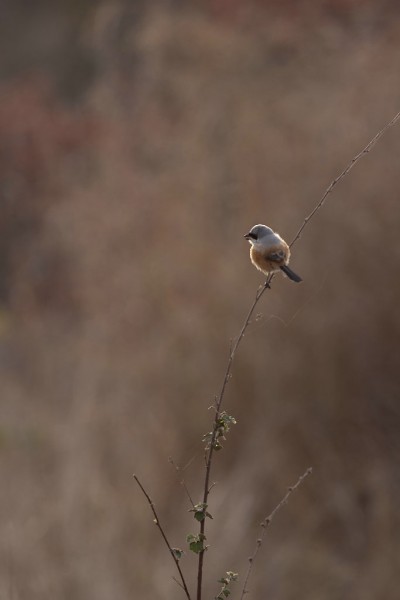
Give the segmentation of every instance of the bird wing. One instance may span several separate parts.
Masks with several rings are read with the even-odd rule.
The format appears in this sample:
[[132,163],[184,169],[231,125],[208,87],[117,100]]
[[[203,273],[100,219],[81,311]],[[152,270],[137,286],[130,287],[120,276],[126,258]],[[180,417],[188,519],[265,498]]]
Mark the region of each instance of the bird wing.
[[267,259],[273,262],[278,262],[283,261],[281,260],[285,258],[285,252],[282,250],[278,250],[280,251],[274,251],[267,255]]

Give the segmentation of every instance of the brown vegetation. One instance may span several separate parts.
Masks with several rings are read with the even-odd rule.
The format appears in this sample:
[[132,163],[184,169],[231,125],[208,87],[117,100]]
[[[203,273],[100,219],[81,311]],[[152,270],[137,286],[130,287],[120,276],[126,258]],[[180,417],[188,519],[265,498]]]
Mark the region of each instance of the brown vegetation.
[[[0,445],[3,488],[0,504],[0,587],[2,598],[41,599],[180,598],[181,592],[172,578],[173,567],[131,474],[137,472],[150,490],[174,546],[183,546],[186,535],[196,528],[168,456],[184,467],[187,484],[196,501],[200,501],[203,462],[201,436],[211,428],[209,407],[221,383],[231,338],[236,335],[262,278],[251,265],[243,236],[254,223],[266,222],[289,241],[335,175],[400,108],[399,27],[397,4],[341,1],[296,3],[234,2],[207,1],[182,9],[181,2],[121,3],[39,3],[35,18],[18,2],[4,15],[10,31],[14,19],[23,38],[3,37],[0,125],[1,218],[0,223],[0,367],[2,386]],[[300,287],[279,276],[264,297],[238,353],[225,403],[238,422],[215,465],[212,495],[205,597],[212,597],[218,589],[217,579],[228,569],[244,574],[259,523],[283,497],[286,487],[312,464],[314,473],[269,529],[250,585],[252,598],[331,600],[397,599],[400,561],[399,310],[398,202],[400,127],[393,128],[337,188],[293,250],[292,260],[304,280]],[[189,555],[182,565],[191,574]]]

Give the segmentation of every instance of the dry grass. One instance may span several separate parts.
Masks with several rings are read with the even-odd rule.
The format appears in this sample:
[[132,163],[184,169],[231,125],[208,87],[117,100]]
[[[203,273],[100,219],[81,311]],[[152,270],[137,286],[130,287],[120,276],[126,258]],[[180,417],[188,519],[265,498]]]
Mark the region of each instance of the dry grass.
[[[193,497],[201,496],[201,435],[210,428],[209,407],[221,381],[231,338],[236,334],[261,278],[251,266],[243,235],[255,222],[267,222],[290,240],[329,182],[399,108],[398,23],[361,2],[342,18],[315,14],[308,24],[292,15],[272,14],[259,2],[252,11],[232,18],[206,11],[146,10],[138,21],[121,18],[121,8],[101,5],[82,23],[80,35],[98,68],[97,75],[72,105],[64,102],[46,70],[3,81],[0,92],[0,168],[2,180],[0,362],[3,389],[0,440],[3,487],[1,499],[0,592],[6,598],[54,599],[175,598],[181,593],[171,578],[172,566],[131,477],[134,471],[143,477],[168,528],[172,545],[180,546],[193,525],[184,494],[168,461],[170,454],[182,466],[195,457],[185,473]],[[213,475],[220,482],[213,490],[206,598],[217,592],[216,579],[229,569],[244,573],[259,522],[275,506],[290,483],[311,464],[315,474],[272,525],[254,571],[253,598],[328,600],[396,598],[399,578],[399,368],[399,201],[399,128],[390,132],[337,189],[293,251],[292,266],[305,280],[300,287],[280,278],[261,303],[262,316],[251,325],[237,357],[225,405],[238,420]]]

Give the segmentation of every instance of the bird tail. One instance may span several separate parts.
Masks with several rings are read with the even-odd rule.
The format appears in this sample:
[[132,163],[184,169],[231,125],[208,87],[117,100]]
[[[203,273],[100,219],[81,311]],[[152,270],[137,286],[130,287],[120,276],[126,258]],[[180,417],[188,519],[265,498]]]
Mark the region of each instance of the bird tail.
[[286,274],[288,278],[295,282],[301,282],[302,280],[302,278],[295,273],[286,265],[283,265],[279,268]]

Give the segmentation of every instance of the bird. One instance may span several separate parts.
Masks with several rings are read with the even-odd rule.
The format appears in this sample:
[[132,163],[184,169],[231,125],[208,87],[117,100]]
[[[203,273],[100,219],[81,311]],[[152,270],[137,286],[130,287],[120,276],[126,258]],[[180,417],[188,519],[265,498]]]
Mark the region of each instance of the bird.
[[257,224],[251,228],[249,232],[243,236],[248,240],[251,246],[250,253],[250,258],[252,263],[255,267],[266,275],[281,270],[288,278],[297,283],[301,282],[302,278],[289,268],[290,250],[289,246],[281,236],[269,227],[263,224]]

